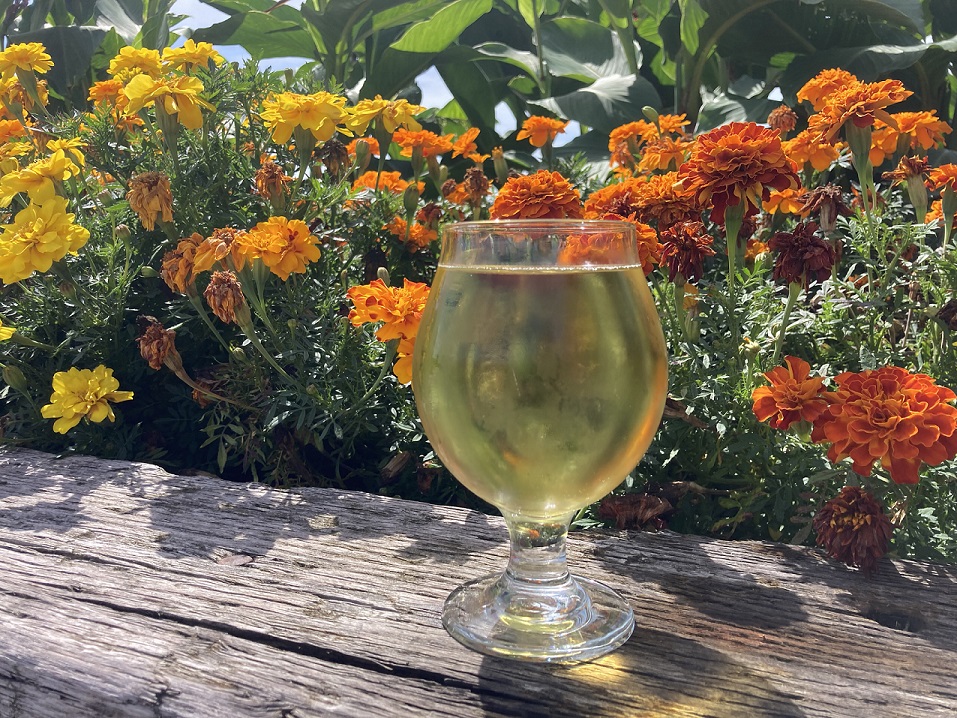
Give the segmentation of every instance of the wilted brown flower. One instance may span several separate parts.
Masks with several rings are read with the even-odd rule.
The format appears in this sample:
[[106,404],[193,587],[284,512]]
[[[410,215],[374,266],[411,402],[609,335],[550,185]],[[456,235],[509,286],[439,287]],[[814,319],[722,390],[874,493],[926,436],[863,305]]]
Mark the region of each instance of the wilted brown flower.
[[254,181],[257,194],[273,202],[283,195],[285,183],[290,181],[294,178],[285,175],[281,166],[274,162],[270,161],[265,161],[255,175]]
[[417,211],[415,218],[418,222],[432,230],[437,230],[441,218],[442,212],[441,206],[434,202],[429,202]]
[[797,124],[797,115],[787,104],[783,104],[772,110],[767,119],[767,123],[771,129],[777,130],[783,135],[794,130]]
[[489,192],[490,182],[480,167],[472,167],[466,171],[463,180],[467,192],[472,205],[479,205]]
[[936,315],[937,319],[946,324],[951,331],[957,331],[957,299],[951,299],[943,305]]
[[660,233],[662,245],[661,264],[669,268],[669,280],[673,282],[679,273],[687,282],[693,283],[698,280],[703,272],[703,259],[708,256],[712,256],[716,253],[712,247],[713,239],[701,221],[686,221],[672,226]]
[[160,275],[172,291],[188,294],[193,286],[193,275],[194,257],[198,247],[205,239],[198,233],[193,233],[190,237],[180,240],[175,249],[168,252],[163,256]]
[[830,184],[823,184],[803,194],[798,198],[804,204],[803,211],[809,213],[818,213],[819,224],[823,232],[831,232],[836,226],[836,220],[838,216],[849,216],[853,213],[844,200],[842,190],[838,185]]
[[131,209],[138,215],[145,229],[152,232],[158,217],[164,222],[173,222],[172,203],[173,201],[169,178],[164,174],[157,172],[146,172],[132,178],[129,183],[129,190],[126,197]]
[[859,567],[866,573],[872,573],[876,567],[877,561],[887,553],[893,529],[892,524],[875,498],[859,487],[849,486],[843,488],[838,496],[826,502],[814,518],[813,526],[817,534],[817,544],[825,549],[830,556],[849,565]]
[[221,262],[229,257],[233,268],[238,271],[243,269],[245,262],[245,256],[240,250],[240,245],[234,240],[245,231],[228,227],[218,228],[197,247],[193,260],[192,278],[212,268],[216,262]]
[[332,178],[338,179],[348,167],[350,155],[349,149],[344,144],[334,137],[325,142],[316,152],[317,157],[321,160]]
[[144,315],[137,319],[142,332],[137,341],[142,358],[146,361],[153,370],[160,370],[168,361],[181,366],[182,361],[175,346],[175,331],[165,329],[161,323],[153,317]]
[[926,158],[918,156],[909,156],[905,155],[900,158],[899,163],[895,170],[883,173],[882,178],[886,180],[891,180],[897,183],[903,183],[912,178],[919,178],[922,185],[923,184],[930,164]]
[[224,323],[237,323],[237,312],[241,313],[246,306],[240,283],[231,271],[218,271],[213,274],[205,291],[204,296],[212,312]]
[[630,529],[648,529],[659,530],[667,528],[667,523],[665,515],[673,511],[673,507],[666,499],[645,493],[633,493],[622,495],[609,495],[600,502],[598,508],[598,517],[606,521],[614,521],[617,529],[621,530]]
[[793,232],[779,232],[772,236],[769,242],[770,249],[777,251],[773,273],[774,280],[784,280],[787,284],[798,283],[808,287],[812,279],[822,280],[830,276],[831,270],[836,261],[836,252],[834,247],[822,237],[817,234],[818,224],[811,222],[803,222],[795,226]]

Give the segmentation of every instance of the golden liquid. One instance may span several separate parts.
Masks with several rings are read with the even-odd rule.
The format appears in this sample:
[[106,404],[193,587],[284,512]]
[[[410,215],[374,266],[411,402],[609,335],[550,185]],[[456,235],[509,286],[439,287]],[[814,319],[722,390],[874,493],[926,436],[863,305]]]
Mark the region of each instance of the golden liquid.
[[439,268],[416,340],[413,369],[413,387],[422,424],[438,456],[463,485],[498,508],[527,517],[557,517],[595,501],[617,486],[640,460],[660,423],[667,387],[666,354],[659,321],[643,274],[639,268],[539,269]]

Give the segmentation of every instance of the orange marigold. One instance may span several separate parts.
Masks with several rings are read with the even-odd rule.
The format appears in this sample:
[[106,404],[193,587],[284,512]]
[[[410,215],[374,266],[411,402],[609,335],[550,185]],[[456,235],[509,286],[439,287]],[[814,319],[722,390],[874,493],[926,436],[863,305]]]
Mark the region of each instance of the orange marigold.
[[[945,221],[942,206],[942,201],[938,199],[932,202],[929,209],[924,218],[924,223],[927,224],[936,221],[940,222],[941,227]],[[957,229],[957,216],[956,214],[953,220],[951,229]]]
[[490,210],[490,218],[495,219],[535,219],[582,218],[583,212],[579,192],[558,172],[540,170],[534,174],[510,178],[500,190]]
[[647,183],[644,179],[631,177],[596,190],[590,194],[584,204],[584,214],[586,218],[595,218],[608,213],[612,213],[624,216],[638,212],[643,203],[642,196],[643,189]]
[[[406,180],[402,179],[400,172],[396,171],[383,171],[378,180],[378,187],[379,191],[387,191],[397,194],[402,194],[409,184]],[[353,184],[352,189],[353,192],[363,189],[373,190],[376,186],[377,176],[377,172],[371,170],[364,173],[357,178]],[[420,193],[424,190],[424,182],[419,182],[418,186]]]
[[464,156],[468,159],[480,164],[490,157],[490,155],[481,154],[477,152],[477,146],[475,141],[480,131],[479,128],[472,127],[455,140],[452,150],[452,157]]
[[899,80],[890,79],[872,83],[853,83],[832,93],[819,112],[809,118],[808,128],[816,137],[819,142],[833,142],[844,125],[849,122],[860,128],[871,126],[879,119],[892,127],[897,124],[885,108],[909,98],[913,93],[905,88]]
[[801,421],[812,423],[820,417],[829,405],[822,396],[824,392],[824,377],[810,377],[810,363],[790,355],[785,357],[785,365],[776,367],[763,375],[771,385],[754,388],[752,393],[753,411],[757,419],[762,422],[768,421],[771,427],[778,429],[787,429],[792,425]]
[[245,263],[245,256],[240,250],[240,244],[235,242],[236,237],[244,231],[226,227],[218,228],[197,247],[193,260],[193,278],[210,269],[218,262],[222,262],[228,258],[236,271],[242,270]]
[[307,264],[317,261],[320,256],[317,237],[310,232],[309,228],[304,222],[294,219],[290,220],[283,216],[276,216],[257,224],[254,228],[243,234],[236,236],[234,241],[239,244],[239,250],[248,259],[260,259],[277,276],[285,282],[291,273],[305,273]]
[[665,136],[648,143],[644,148],[637,168],[642,172],[669,171],[678,167],[685,159],[687,152],[693,143],[682,139],[675,139],[669,136]]
[[843,143],[828,143],[818,141],[817,136],[808,130],[804,130],[791,139],[782,142],[782,147],[786,155],[801,168],[810,163],[814,170],[820,172],[826,169],[838,159]]
[[782,135],[795,129],[798,117],[796,113],[787,104],[783,104],[772,110],[767,119],[767,123],[770,128],[779,131]]
[[695,196],[682,192],[676,185],[678,178],[678,172],[671,172],[660,175],[651,175],[641,189],[641,201],[638,213],[640,219],[645,222],[656,222],[659,232],[679,222],[700,219],[701,207],[695,200]]
[[808,101],[816,111],[820,111],[833,94],[851,84],[860,83],[856,76],[845,70],[837,68],[823,70],[805,84],[797,93],[797,100],[802,101]]
[[661,232],[661,265],[669,269],[669,281],[674,281],[680,275],[685,282],[694,283],[703,275],[703,261],[705,257],[714,256],[713,239],[701,221],[686,221],[672,226]]
[[423,283],[412,282],[405,278],[403,287],[397,288],[388,286],[379,278],[369,284],[351,287],[346,293],[354,306],[348,317],[354,327],[367,323],[385,322],[376,332],[377,339],[384,342],[393,339],[412,339],[416,336],[429,293],[429,286]]
[[568,121],[533,115],[524,121],[521,129],[516,136],[516,140],[528,139],[534,147],[542,147],[547,144],[553,142],[557,134],[564,133]]
[[816,443],[829,443],[828,457],[833,463],[851,457],[854,471],[863,476],[869,475],[878,460],[895,483],[917,484],[921,463],[934,466],[957,456],[957,408],[951,404],[957,397],[950,389],[937,385],[932,377],[922,374],[913,374],[899,367],[884,367],[857,373],[845,372],[836,377],[837,390],[827,394],[828,407],[815,421],[811,439]]
[[931,170],[926,185],[932,191],[943,190],[948,187],[953,191],[957,192],[957,164],[947,163]]
[[405,242],[409,245],[409,249],[413,252],[428,247],[431,242],[438,239],[437,231],[414,221],[410,227],[404,218],[397,216],[382,228],[388,231],[401,241]]
[[780,191],[773,191],[763,203],[763,209],[770,214],[778,213],[785,214],[793,214],[803,216],[807,214],[803,199],[806,190],[800,188],[790,188]]
[[712,221],[723,223],[727,206],[745,203],[744,217],[759,211],[761,201],[768,198],[771,189],[781,190],[800,186],[794,164],[783,152],[780,136],[777,131],[752,123],[732,122],[697,137],[688,160],[678,169],[678,181],[683,191],[693,195],[700,205],[712,207]]
[[356,144],[361,140],[367,143],[369,148],[369,155],[377,157],[380,155],[380,149],[378,141],[372,137],[360,137],[352,140],[346,145],[346,149],[350,156],[355,156],[356,152]]
[[412,156],[415,149],[420,149],[423,157],[428,158],[449,153],[453,150],[452,134],[441,136],[426,130],[415,131],[398,128],[393,136],[393,140],[401,147],[400,155],[407,158]]

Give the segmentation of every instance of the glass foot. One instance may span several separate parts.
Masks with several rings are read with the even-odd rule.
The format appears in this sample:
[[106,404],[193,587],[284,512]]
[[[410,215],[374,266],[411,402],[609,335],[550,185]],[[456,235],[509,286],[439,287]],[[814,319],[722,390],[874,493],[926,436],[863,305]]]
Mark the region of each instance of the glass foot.
[[486,654],[532,661],[564,663],[590,660],[618,648],[630,637],[634,629],[634,616],[631,606],[613,590],[598,582],[568,576],[564,581],[539,584],[516,580],[507,573],[488,576],[458,587],[447,599],[443,613],[443,624],[448,632],[462,644]]

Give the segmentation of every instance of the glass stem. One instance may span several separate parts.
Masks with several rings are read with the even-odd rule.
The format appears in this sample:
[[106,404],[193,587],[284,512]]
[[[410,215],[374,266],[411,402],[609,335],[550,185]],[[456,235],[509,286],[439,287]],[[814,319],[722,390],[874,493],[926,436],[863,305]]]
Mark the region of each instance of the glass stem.
[[512,581],[533,586],[550,586],[562,584],[571,580],[566,563],[566,538],[573,514],[548,520],[532,519],[516,515],[505,514],[510,537],[510,555],[505,575]]

